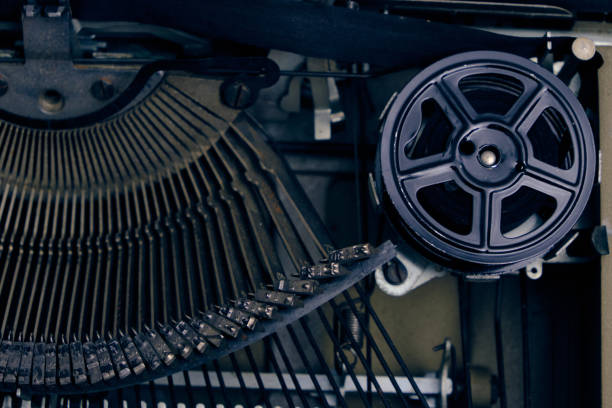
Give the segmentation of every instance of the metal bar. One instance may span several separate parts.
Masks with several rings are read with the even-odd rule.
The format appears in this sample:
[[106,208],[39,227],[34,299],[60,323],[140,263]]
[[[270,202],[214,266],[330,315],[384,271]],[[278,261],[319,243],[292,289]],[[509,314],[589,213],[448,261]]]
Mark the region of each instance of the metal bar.
[[[366,341],[366,357],[368,365],[371,367],[372,361],[372,349],[369,338],[367,338]],[[368,396],[370,404],[372,404],[372,383],[368,377],[366,392]]]
[[339,387],[337,382],[328,365],[318,345],[309,329],[305,318],[299,320],[302,330],[305,334],[318,359],[321,364],[326,375],[329,380],[332,387],[339,399],[340,404],[344,407],[346,406],[343,395],[344,395]]
[[[286,309],[277,311],[274,319],[258,321],[258,331],[246,332],[246,336],[241,336],[240,341],[227,341],[217,348],[211,348],[204,355],[194,354],[187,360],[177,359],[171,367],[158,368],[155,372],[150,370],[146,371],[139,376],[129,376],[120,383],[104,384],[91,384],[87,391],[92,392],[136,384],[161,375],[167,375],[180,370],[189,369],[239,350],[246,346],[264,338],[273,332],[297,320],[326,303],[347,288],[355,284],[372,273],[375,268],[387,262],[395,256],[395,246],[388,241],[377,248],[373,256],[367,259],[346,267],[351,271],[345,276],[321,284],[320,294],[303,299],[303,307]],[[66,388],[64,392],[68,394],[80,394],[83,392],[76,388]],[[386,342],[390,341],[388,334],[384,331]],[[405,363],[402,369],[404,373],[408,372]],[[399,353],[395,354],[398,359]],[[379,319],[377,324],[381,324]]]
[[299,77],[315,77],[338,78],[365,79],[372,77],[375,74],[369,73],[354,73],[342,72],[320,71],[279,71],[280,76]]
[[220,367],[218,360],[213,360],[212,364],[213,364],[219,388],[221,388],[221,392],[226,406],[228,407],[232,407],[233,405],[229,399],[229,394],[226,390],[225,384]]
[[361,107],[358,89],[359,84],[355,81],[351,81],[349,85],[347,99],[349,102],[345,108],[347,133],[352,136],[353,142],[353,167],[354,177],[355,199],[355,207],[357,218],[357,235],[360,242],[364,241],[365,235],[363,219],[364,219],[364,213],[362,199],[363,195],[362,193],[363,183],[361,182],[362,168],[360,158],[360,143],[362,139],[362,129],[360,121],[361,115]]
[[257,366],[254,359],[253,355],[249,346],[248,346],[243,349],[246,354],[250,365],[253,370],[253,375],[256,384],[259,390],[262,395],[266,408],[271,408],[271,404],[268,397],[267,392]]
[[[287,326],[287,330],[293,342],[294,346],[297,351],[300,358],[307,370],[310,378],[319,396],[321,401],[325,407],[329,408],[329,405],[322,389],[319,382],[316,377],[312,368],[297,337],[291,325]],[[342,400],[342,395],[336,395],[339,396]]]
[[157,401],[156,391],[155,388],[155,384],[153,381],[149,381],[149,387],[148,387],[151,398],[152,405],[153,407],[157,407],[158,406]]
[[[370,407],[367,396],[365,394],[361,385],[358,381],[355,373],[343,352],[341,345],[335,335],[329,324],[325,315],[321,309],[317,309],[316,311],[328,335],[334,344],[335,350],[339,352],[337,354],[340,358],[345,367],[344,368],[348,371],[349,375],[356,387],[358,393],[365,406]],[[377,390],[382,397],[382,392],[380,388],[377,388]],[[383,401],[387,407],[387,403],[383,398]]]
[[[371,378],[374,386],[384,405],[388,407],[388,403],[380,386],[376,381],[375,376],[362,353],[360,345],[356,342],[346,323],[343,319],[337,319],[340,323],[340,330],[344,331],[352,349],[364,368],[369,378]],[[340,316],[340,311],[333,299],[329,302],[337,316]],[[387,365],[386,369],[387,373],[391,373]],[[395,390],[401,395],[399,388]],[[387,362],[381,361],[382,366]],[[342,355],[342,350],[340,350],[340,354]]]
[[193,388],[191,383],[191,379],[189,377],[189,372],[187,371],[183,371],[183,378],[185,382],[186,391],[187,399],[187,406],[191,408],[195,407],[195,399],[193,393]]
[[401,368],[404,374],[408,379],[412,387],[417,395],[422,406],[426,408],[430,408],[427,400],[421,391],[413,376],[404,361],[381,322],[371,305],[369,300],[360,283],[357,283],[354,287],[357,291],[367,311],[374,321],[394,356]]
[[[360,315],[352,299],[346,290],[343,295],[351,311],[356,317],[360,326],[362,329],[366,337],[368,342],[375,353],[380,363],[398,394],[404,406],[408,406],[408,403],[405,399],[395,379],[395,377],[384,358],[380,350],[372,336],[364,320]],[[330,303],[334,305],[333,299]]]
[[[220,388],[219,375],[221,375],[225,390],[237,390],[241,388],[239,376],[235,371],[222,371],[206,370],[209,380],[208,384],[204,375],[190,375],[190,386],[195,389],[200,388],[205,388],[209,386],[213,389]],[[269,391],[281,391],[282,387],[279,376],[276,372],[259,372],[260,383],[255,372],[242,371],[242,379],[247,390],[256,390],[265,389]],[[349,393],[358,392],[358,387],[366,387],[369,375],[361,374],[355,374],[355,379],[347,374],[340,377],[343,385],[339,389],[339,393],[342,397]],[[416,377],[415,380],[420,390],[426,395],[434,396],[439,394],[441,383],[440,378],[430,377]],[[308,373],[295,373],[295,377],[301,389],[306,392],[316,391],[315,382]],[[377,375],[373,378],[379,383],[383,393],[393,395],[398,393],[389,376],[383,375]],[[314,374],[316,380],[319,384],[321,391],[325,393],[334,393],[333,378],[326,374]],[[410,396],[416,395],[415,391],[407,377],[403,376],[396,376],[395,380],[403,394]],[[295,391],[296,388],[289,372],[280,375],[285,383],[288,391]],[[163,387],[168,385],[167,379],[163,378],[156,381],[156,386]],[[187,385],[179,378],[174,378],[174,386],[178,387]],[[186,373],[198,373],[193,370]]]
[[275,344],[283,361],[288,372],[295,389],[303,402],[305,407],[309,408],[310,406],[305,394],[296,378],[295,371],[291,365],[280,339],[276,331],[271,337]]
[[463,278],[459,278],[459,299],[460,315],[461,337],[462,348],[463,370],[466,385],[465,388],[466,407],[471,408],[472,406],[472,394],[471,385],[470,362],[470,342],[469,329],[470,325],[469,312],[469,283]]
[[212,407],[216,406],[215,403],[214,398],[209,371],[208,372],[207,367],[204,363],[204,365],[202,365],[201,373],[202,372],[205,385],[207,392],[208,399],[210,403],[211,408]]
[[495,341],[498,381],[498,389],[500,405],[500,408],[507,408],[507,399],[505,381],[505,370],[503,348],[503,341],[501,321],[501,314],[503,290],[502,281],[503,283],[503,277],[499,278],[496,284],[495,315],[495,319],[494,323],[495,329]]
[[526,271],[522,271],[520,274],[520,285],[521,307],[522,342],[523,351],[523,385],[524,407],[527,408],[531,408],[532,404],[531,389],[530,361],[529,338],[528,322],[529,318],[528,313],[527,288],[527,279]]
[[237,377],[244,400],[247,406],[251,406],[253,405],[249,397],[248,393],[240,367],[235,357],[234,353],[229,355],[232,366]]
[[286,379],[280,369],[276,360],[276,357],[272,351],[271,344],[269,338],[264,339],[264,343],[267,347],[268,353],[270,356],[269,360],[271,363],[274,370],[282,391],[285,396],[287,403],[290,408],[296,408],[288,388],[287,385],[290,379],[290,377]]
[[[582,21],[577,21],[572,25],[571,30],[564,30],[545,28],[537,28],[481,27],[483,30],[499,34],[520,37],[534,37],[545,38],[548,34],[551,38],[562,37],[567,37],[571,38],[578,37],[586,37],[592,39],[597,47],[612,47],[612,25],[608,22]],[[600,86],[600,89],[605,89],[604,87]]]
[[169,396],[170,405],[174,407],[174,406],[178,405],[176,403],[175,389],[173,380],[172,376],[167,376]]
[[[608,197],[612,197],[612,117],[609,113],[612,109],[612,56],[612,36],[608,30],[608,46],[599,48],[599,51],[606,62],[599,70],[599,113],[601,164],[601,185],[600,195],[602,199],[601,206],[601,219],[603,224],[607,226],[609,235],[611,229],[610,220],[612,220],[612,203]],[[601,258],[601,270],[600,274],[601,284],[601,374],[602,408],[612,408],[612,364],[612,257],[606,256]]]

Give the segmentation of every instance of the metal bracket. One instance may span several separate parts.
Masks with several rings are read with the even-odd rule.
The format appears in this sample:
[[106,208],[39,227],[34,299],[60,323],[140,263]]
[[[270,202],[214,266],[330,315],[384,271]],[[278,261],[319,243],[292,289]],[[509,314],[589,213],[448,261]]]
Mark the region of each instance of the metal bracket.
[[[314,113],[314,136],[315,140],[331,140],[332,124],[342,122],[345,116],[340,106],[340,95],[334,78],[318,77],[306,77],[309,81],[312,94]],[[287,94],[280,101],[281,107],[286,111],[295,113],[300,111],[301,87],[305,78],[301,77],[295,77],[290,81]],[[337,72],[339,71],[334,62],[330,60],[317,58],[306,58],[307,71],[318,72]]]
[[433,279],[442,277],[449,273],[447,269],[435,263],[428,260],[413,249],[408,247],[402,247],[401,250],[398,249],[396,257],[392,262],[397,262],[406,270],[406,277],[401,283],[397,284],[389,282],[384,272],[384,266],[377,268],[375,272],[375,279],[378,287],[385,293],[391,296],[402,296]]

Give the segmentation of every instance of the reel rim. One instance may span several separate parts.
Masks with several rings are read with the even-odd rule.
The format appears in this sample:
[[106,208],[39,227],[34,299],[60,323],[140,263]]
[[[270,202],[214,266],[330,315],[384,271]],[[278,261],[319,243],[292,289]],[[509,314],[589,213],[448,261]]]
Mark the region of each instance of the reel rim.
[[[457,54],[441,60],[426,68],[409,81],[395,98],[386,116],[382,129],[378,159],[383,187],[394,210],[395,218],[399,217],[410,238],[444,261],[453,260],[490,272],[495,272],[509,268],[518,269],[535,257],[542,256],[566,237],[579,218],[588,202],[595,179],[596,165],[596,149],[592,130],[585,112],[577,98],[561,80],[540,66],[524,58],[511,54],[492,51],[476,51]],[[539,97],[534,104],[540,103],[542,92],[547,93],[555,104],[572,120],[567,123],[575,150],[572,169],[576,172],[576,187],[565,206],[552,217],[554,222],[546,222],[527,234],[528,239],[523,238],[518,246],[507,246],[492,252],[487,244],[486,251],[478,251],[474,247],[457,245],[457,239],[449,240],[444,231],[430,221],[431,215],[423,217],[422,211],[415,207],[414,200],[399,181],[401,155],[406,155],[400,144],[401,135],[405,130],[407,118],[413,109],[420,108],[425,94],[433,86],[437,86],[445,78],[455,75],[460,79],[475,75],[476,71],[485,73],[491,70],[497,72],[514,73],[529,77],[536,83]],[[449,137],[449,145],[455,144],[456,150],[459,139],[464,138],[465,134],[458,136],[465,123],[459,127],[453,122],[453,132]],[[519,135],[519,155],[533,156],[533,152],[523,143],[527,133]],[[512,174],[506,186],[516,186],[517,180],[524,178],[522,174]],[[459,187],[464,189],[473,187],[465,177],[455,177],[452,181],[467,181]],[[499,117],[479,113],[480,125],[484,117],[499,124]],[[519,100],[529,91],[524,89],[512,108],[525,108]],[[457,157],[444,156],[446,152],[441,157],[453,166]],[[528,131],[542,114],[543,110],[531,119]],[[516,126],[524,126],[526,118],[522,118]],[[443,105],[444,112],[448,119],[448,112]]]

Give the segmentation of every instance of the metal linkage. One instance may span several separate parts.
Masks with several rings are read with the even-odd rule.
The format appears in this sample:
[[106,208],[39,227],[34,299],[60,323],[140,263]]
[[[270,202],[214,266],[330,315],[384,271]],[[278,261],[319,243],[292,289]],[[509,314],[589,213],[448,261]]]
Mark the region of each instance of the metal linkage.
[[[388,257],[393,250],[387,247],[379,254],[368,244],[328,253],[330,243],[320,221],[280,157],[271,149],[261,128],[245,114],[222,103],[221,81],[168,73],[144,97],[127,104],[121,99],[135,96],[118,96],[101,122],[85,120],[49,124],[0,121],[0,301],[4,305],[0,319],[0,389],[28,388],[29,392],[77,392],[76,385],[92,391],[118,387],[184,368],[193,361],[204,362],[228,353],[301,316],[368,273],[379,264],[369,262]],[[230,59],[182,62],[156,62],[143,68],[134,81],[149,79],[150,73],[167,70],[233,75]],[[275,68],[259,58],[243,66],[260,88],[276,78]],[[280,256],[288,260],[289,267],[281,267]],[[304,270],[315,271],[312,276],[299,274]]]
[[[329,316],[318,308],[316,313],[309,314],[266,337],[264,342],[244,347],[228,355],[202,365],[200,371],[193,367],[150,382],[148,387],[138,384],[131,387],[98,394],[60,396],[49,402],[49,396],[30,394],[26,387],[20,387],[17,394],[7,394],[13,406],[52,406],[69,404],[78,406],[119,405],[130,407],[159,406],[178,407],[196,405],[233,407],[240,406],[318,406],[331,407],[374,406],[380,403],[390,406],[411,406],[408,401],[422,396],[425,400],[424,406],[443,406],[444,399],[452,392],[453,384],[446,374],[448,356],[443,357],[440,373],[417,378],[394,371],[375,373],[370,363],[360,354],[358,365],[346,364],[341,371],[334,371],[329,362],[328,347],[341,341],[329,324]],[[377,344],[376,355],[381,365],[389,369],[390,359],[386,349],[394,347],[391,341],[384,336]],[[371,319],[376,325],[377,319],[366,306],[362,319]],[[375,392],[368,390],[368,383],[375,383]],[[336,308],[330,303],[332,315],[336,314]],[[305,298],[306,308],[312,298]],[[257,357],[253,354],[252,347],[257,348]],[[446,349],[451,348],[450,343],[445,341]],[[285,312],[279,310],[280,317]],[[226,340],[228,344],[236,340]],[[400,365],[404,364],[399,356]],[[182,358],[177,356],[177,363]]]
[[[388,244],[377,251],[372,250],[368,256],[346,264],[349,275],[345,278],[321,284],[322,290],[318,296],[310,288],[320,287],[318,282],[289,278],[275,290],[261,290],[251,296],[256,299],[243,298],[233,302],[235,306],[218,307],[217,312],[211,311],[201,312],[196,316],[175,322],[157,324],[154,329],[145,325],[142,331],[132,330],[133,337],[120,332],[117,338],[111,335],[106,339],[99,336],[93,342],[86,338],[84,344],[76,339],[70,343],[41,343],[41,352],[32,341],[7,339],[0,344],[0,371],[3,376],[3,387],[18,386],[25,392],[37,393],[56,392],[73,394],[85,386],[89,391],[120,387],[165,375],[227,354],[266,336],[323,304],[344,289],[366,276],[393,256],[393,246]],[[276,347],[282,347],[277,337],[273,337]],[[44,383],[38,380],[39,373],[44,373]],[[282,351],[285,365],[289,364],[286,354]],[[253,331],[256,325],[262,328],[258,332]],[[35,357],[43,351],[42,360]],[[300,310],[295,308],[299,305],[304,305]],[[293,383],[298,384],[295,376]]]

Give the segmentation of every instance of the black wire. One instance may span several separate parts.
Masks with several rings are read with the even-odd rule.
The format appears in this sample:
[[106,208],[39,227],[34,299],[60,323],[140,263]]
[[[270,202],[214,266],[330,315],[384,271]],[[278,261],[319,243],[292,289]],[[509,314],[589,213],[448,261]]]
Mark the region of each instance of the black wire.
[[290,408],[296,408],[291,395],[286,385],[286,383],[283,377],[283,374],[279,366],[275,355],[271,346],[270,338],[268,337],[264,339],[264,343],[269,351],[269,356],[268,360],[270,361],[281,386],[282,391],[285,396],[287,403]]
[[234,406],[229,398],[229,393],[226,389],[225,384],[225,382],[223,378],[222,373],[218,360],[213,360],[213,364],[216,374],[218,378],[219,387],[226,406],[228,407],[232,407]]
[[279,71],[280,76],[299,77],[315,77],[338,78],[350,78],[365,79],[370,78],[374,76],[381,75],[387,73],[387,71],[378,73],[354,73],[340,72],[318,71]]
[[520,274],[521,311],[522,337],[523,359],[523,386],[524,408],[531,408],[532,404],[531,389],[530,362],[529,339],[528,305],[527,292],[527,279],[526,270],[522,270]]
[[346,357],[342,349],[340,342],[334,333],[324,313],[321,308],[317,308],[316,311],[329,337],[332,341],[336,350],[338,351],[337,355],[342,361],[357,390],[360,397],[362,401],[366,407],[372,407],[369,403],[366,395],[358,380],[354,371]]
[[[201,369],[204,377],[205,385],[207,390],[207,394],[210,404],[211,408],[216,406],[214,398],[213,391],[210,380],[208,369],[208,367],[204,364]],[[153,405],[156,407],[157,405],[158,404]]]
[[365,241],[365,231],[363,219],[362,186],[361,177],[362,171],[360,147],[362,136],[361,116],[362,111],[360,102],[359,85],[359,81],[350,81],[346,90],[343,100],[346,101],[344,108],[346,119],[346,133],[352,136],[353,146],[353,166],[355,194],[355,206],[357,218],[357,238],[359,242]]
[[505,380],[505,375],[502,332],[501,321],[501,313],[503,289],[502,283],[504,277],[500,277],[496,284],[495,315],[494,322],[496,349],[497,369],[499,393],[500,408],[507,408],[507,400]]
[[240,389],[244,398],[244,403],[245,401],[246,406],[254,406],[250,400],[248,393],[249,393],[243,378],[242,372],[233,352],[229,356],[232,366],[239,382]]
[[346,403],[337,383],[335,377],[332,373],[319,347],[317,342],[314,338],[306,322],[305,318],[299,319],[299,322],[303,331],[312,347],[314,352],[330,382],[338,398],[338,402],[339,402],[341,406],[347,408]]
[[276,345],[277,349],[294,385],[294,387],[303,403],[306,408],[310,408],[310,404],[298,380],[294,370],[290,363],[289,359],[281,342],[280,338],[276,331],[270,336]]
[[177,406],[176,394],[175,396],[174,382],[172,376],[168,376],[167,378],[168,386],[169,404],[172,408]]
[[470,337],[469,333],[470,327],[470,306],[469,308],[470,297],[469,284],[464,277],[460,277],[458,282],[459,288],[460,317],[461,335],[463,362],[463,372],[465,380],[465,403],[468,408],[472,408],[472,392],[471,385],[470,362]]
[[149,381],[149,390],[151,397],[152,406],[157,408],[158,404],[156,392],[155,385],[153,381]]
[[394,357],[400,366],[404,374],[408,379],[413,389],[417,395],[422,406],[426,408],[429,408],[429,404],[423,393],[421,391],[412,374],[408,368],[385,328],[372,307],[368,297],[359,283],[354,286],[354,287],[358,292],[364,306],[365,306],[368,313],[372,318],[386,342]]
[[[324,393],[320,386],[319,382],[313,369],[307,358],[301,345],[296,335],[294,330],[291,325],[287,325],[287,330],[294,344],[294,346],[308,373],[313,383],[322,403],[326,408],[330,408]],[[337,393],[337,397],[339,401],[344,401],[339,391]],[[334,378],[330,377],[329,376],[330,384]],[[322,363],[326,364],[324,360]],[[336,391],[336,388],[333,389]]]
[[[337,319],[340,323],[340,334],[343,332],[351,347],[351,351],[356,355],[358,360],[360,361],[366,372],[366,377],[370,378],[385,408],[390,406],[380,385],[372,369],[367,365],[367,361],[361,350],[360,346],[355,339],[344,319]],[[388,367],[384,361],[381,361],[386,370],[388,375],[392,382],[395,382],[396,387],[396,391],[400,397],[403,397],[401,391]],[[332,308],[333,308],[335,315],[340,316],[341,313],[340,309],[332,298],[329,303]],[[342,349],[340,349],[338,354],[343,355]]]
[[[388,364],[385,360],[380,350],[372,336],[366,323],[359,313],[354,303],[346,290],[343,294],[346,300],[346,303],[349,307],[357,319],[363,332],[370,343],[380,363],[395,389],[404,406],[409,406]],[[334,307],[335,302],[331,299],[330,304]],[[347,330],[346,326],[344,330]]]
[[268,408],[272,408],[267,392],[264,385],[258,368],[250,348],[250,346],[247,346],[243,349],[246,354],[248,360],[255,377],[256,381],[263,398],[265,406]]
[[[370,368],[372,367],[372,349],[370,341],[368,336],[365,343],[366,347],[366,357],[367,363]],[[372,383],[368,376],[366,391],[370,404],[372,404],[373,395],[372,390]]]
[[195,399],[193,393],[193,389],[189,375],[189,371],[185,370],[183,373],[185,384],[187,399],[187,403],[186,405],[191,408],[195,407]]

